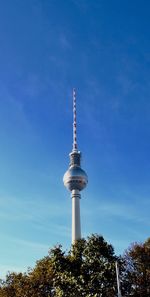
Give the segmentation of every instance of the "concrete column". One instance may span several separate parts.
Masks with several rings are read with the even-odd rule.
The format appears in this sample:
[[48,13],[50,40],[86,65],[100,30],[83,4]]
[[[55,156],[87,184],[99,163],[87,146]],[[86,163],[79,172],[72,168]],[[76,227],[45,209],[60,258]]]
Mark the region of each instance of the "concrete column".
[[81,239],[81,231],[80,214],[80,198],[81,198],[79,190],[72,190],[72,244],[74,244],[76,240]]

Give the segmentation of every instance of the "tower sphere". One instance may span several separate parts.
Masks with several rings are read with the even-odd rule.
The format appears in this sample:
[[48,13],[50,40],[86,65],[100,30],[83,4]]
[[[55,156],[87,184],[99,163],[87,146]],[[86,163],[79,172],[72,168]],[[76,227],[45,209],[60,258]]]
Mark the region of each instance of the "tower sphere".
[[88,178],[87,175],[83,169],[80,168],[82,167],[76,166],[70,166],[70,167],[64,175],[63,180],[64,184],[67,189],[71,191],[74,190],[79,190],[79,191],[83,190],[86,186],[88,182]]

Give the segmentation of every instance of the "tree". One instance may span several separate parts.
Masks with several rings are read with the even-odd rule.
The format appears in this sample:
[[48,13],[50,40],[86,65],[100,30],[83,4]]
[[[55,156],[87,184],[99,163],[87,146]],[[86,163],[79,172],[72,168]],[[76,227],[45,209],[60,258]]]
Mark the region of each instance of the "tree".
[[114,297],[116,290],[116,282],[115,265],[116,257],[114,254],[114,250],[112,246],[106,242],[102,236],[96,235],[92,235],[87,239],[83,253],[83,268],[84,274],[83,272],[85,286],[86,288],[87,295],[85,296],[98,296],[105,297],[109,296],[109,297],[113,296]]
[[26,274],[18,273],[8,273],[5,281],[1,281],[0,297],[20,297],[25,296],[23,297],[28,297],[27,293],[28,287],[29,289],[28,282],[28,277]]
[[115,262],[116,258],[113,247],[105,241],[103,237],[98,235],[92,235],[86,240],[83,239],[76,242],[76,244],[72,246],[71,251],[66,255],[60,251],[56,250],[51,253],[52,259],[54,260],[53,264],[55,268],[56,267],[54,280],[55,290],[57,292],[56,296],[61,296],[65,297],[70,296],[84,296],[88,297],[89,296],[94,297],[98,296],[105,297],[109,296],[110,297],[115,295],[116,289],[116,285]]
[[150,295],[150,237],[148,240],[143,243],[134,243],[126,252],[124,256],[124,268],[125,266],[124,273],[124,286],[128,295],[126,296],[145,297],[149,297]]
[[33,269],[24,274],[20,273],[14,273],[8,274],[5,281],[0,284],[0,297],[75,297],[114,297],[116,292],[116,285],[115,262],[116,258],[113,247],[105,241],[103,237],[98,235],[92,235],[85,240],[83,239],[76,242],[68,253],[63,251],[61,246],[56,246],[50,250],[47,256],[37,262]]

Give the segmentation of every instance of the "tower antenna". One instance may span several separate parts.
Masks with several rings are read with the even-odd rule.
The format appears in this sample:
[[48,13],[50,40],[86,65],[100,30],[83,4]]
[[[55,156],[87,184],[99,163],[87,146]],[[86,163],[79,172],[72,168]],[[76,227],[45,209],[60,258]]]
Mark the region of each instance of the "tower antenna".
[[77,128],[76,113],[76,91],[74,87],[73,90],[73,151],[77,151]]

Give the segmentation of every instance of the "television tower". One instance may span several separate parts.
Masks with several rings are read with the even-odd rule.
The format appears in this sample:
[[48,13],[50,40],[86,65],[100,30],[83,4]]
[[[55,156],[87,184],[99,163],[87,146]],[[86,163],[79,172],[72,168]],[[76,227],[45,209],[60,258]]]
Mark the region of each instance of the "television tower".
[[80,212],[80,197],[81,199],[80,191],[84,189],[86,186],[88,182],[88,178],[84,170],[82,169],[80,165],[81,157],[81,153],[82,152],[78,151],[77,144],[77,132],[76,111],[76,93],[74,88],[73,91],[73,147],[71,153],[69,154],[70,160],[69,168],[64,175],[63,180],[65,186],[70,192],[71,190],[72,204],[72,244],[74,244],[76,240],[81,239],[81,233]]

